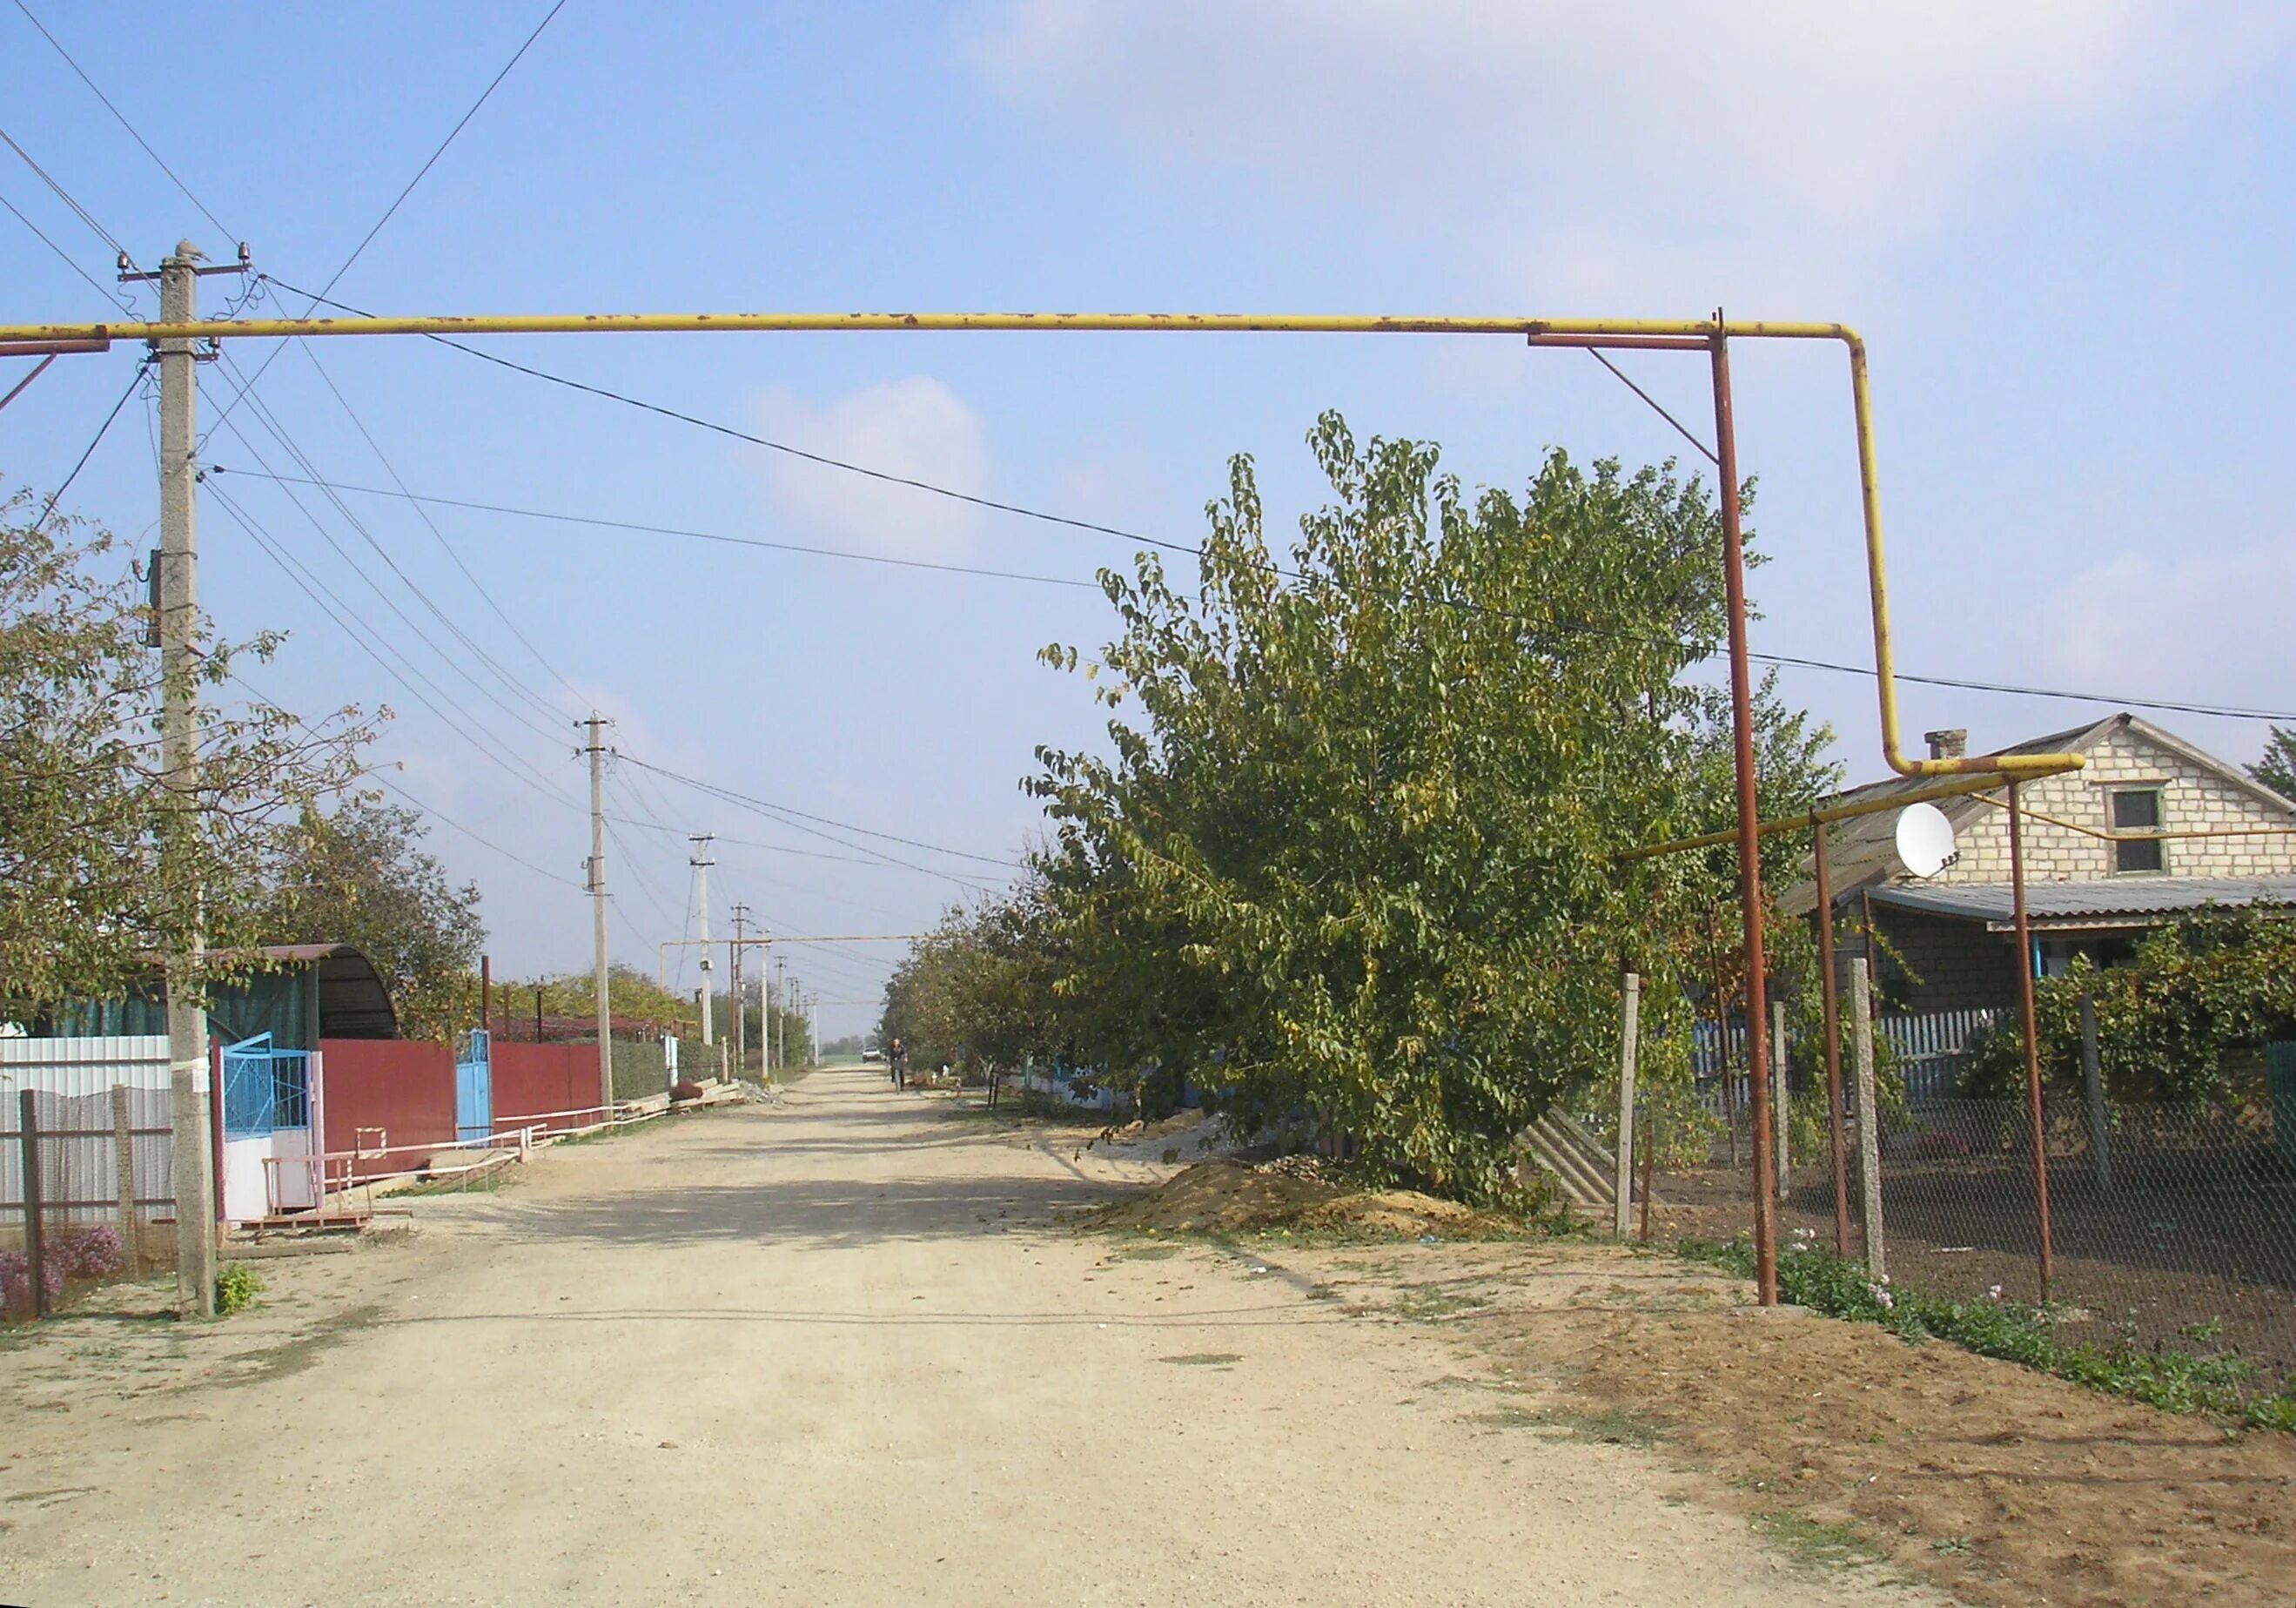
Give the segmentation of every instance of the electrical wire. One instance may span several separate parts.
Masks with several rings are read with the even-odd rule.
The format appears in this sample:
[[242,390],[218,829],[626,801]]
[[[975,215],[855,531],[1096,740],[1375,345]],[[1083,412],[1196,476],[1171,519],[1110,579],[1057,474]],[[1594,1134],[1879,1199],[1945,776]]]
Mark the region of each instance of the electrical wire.
[[204,217],[224,235],[236,238],[144,138],[23,0],[14,0],[18,8],[125,130]]
[[97,431],[68,474],[47,499],[39,516],[29,529],[35,532],[41,529],[107,435],[128,399],[144,381],[148,363],[148,359],[139,365],[128,385],[113,406]]
[[4,128],[0,128],[0,142],[4,142],[46,185],[61,200],[122,259],[134,267],[134,258],[115,235],[108,230],[68,191],[54,178]]
[[133,312],[134,300],[115,290],[108,290],[73,258],[29,217],[4,196],[0,196],[0,206],[14,216],[75,273],[113,306],[124,311]]
[[446,712],[386,659],[382,650],[388,649],[408,671],[444,700],[447,695],[385,637],[377,633],[380,649],[351,621],[349,605],[298,561],[258,521],[220,488],[210,488],[216,501],[249,537],[333,623],[342,635],[362,649],[388,676],[449,730],[514,779],[564,808],[579,811],[579,807],[552,791],[537,774],[505,757],[499,742],[483,742]]
[[626,753],[619,756],[628,763],[686,785],[724,796],[754,808],[797,817],[908,847],[1010,868],[1023,868],[1021,863],[1009,858],[959,850],[922,841],[866,828],[748,796],[652,764]]
[[[1100,534],[1193,556],[1201,551],[1197,546],[1157,538],[1101,523],[982,496],[914,477],[901,475],[805,449],[718,422],[517,362],[443,336],[429,335],[428,339],[496,365],[831,469],[1032,521]],[[293,294],[311,296],[314,302],[361,316],[374,316],[357,308],[303,291],[269,275],[265,276]]]
[[[428,157],[340,266],[331,275],[322,291],[311,297],[315,307],[344,276],[487,102],[566,4],[566,0],[555,0],[550,10]],[[279,354],[275,347],[256,371],[258,380]]]
[[[537,510],[475,501],[416,494],[406,490],[334,482],[332,488],[341,492],[400,498],[419,505],[424,505],[749,547],[882,565],[1099,591],[1098,581],[906,558],[689,529]],[[213,464],[207,472],[249,474],[255,472]],[[320,484],[284,478],[285,483]]]
[[[472,587],[527,652],[579,701],[583,696],[581,690],[541,652],[472,570],[421,502],[407,496],[406,500]],[[405,480],[358,414],[354,410],[309,342],[296,342],[401,493],[406,495]],[[554,709],[552,713],[562,717],[565,711]]]
[[[512,707],[422,629],[344,547],[292,490],[283,487],[290,501],[345,562],[424,647],[515,722],[555,744],[558,733],[537,724],[529,713]],[[406,588],[480,661],[512,690],[523,695],[553,721],[563,713],[502,668],[421,588],[345,503],[330,493],[330,500],[350,526],[378,555]],[[288,455],[308,469],[310,462],[265,402],[256,398],[252,414]],[[268,470],[268,463],[234,420],[223,424]]]

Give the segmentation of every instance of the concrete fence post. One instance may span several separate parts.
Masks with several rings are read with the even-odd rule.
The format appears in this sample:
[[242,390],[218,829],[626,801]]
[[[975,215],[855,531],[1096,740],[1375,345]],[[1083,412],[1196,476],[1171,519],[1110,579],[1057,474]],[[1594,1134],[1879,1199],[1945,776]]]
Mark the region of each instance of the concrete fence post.
[[1782,1195],[1790,1190],[1790,1121],[1789,1056],[1784,1003],[1775,997],[1771,1003],[1771,1039],[1772,1103],[1775,1144],[1776,1185]]
[[2094,1173],[2100,1192],[2109,1192],[2112,1186],[2109,1122],[2101,1072],[2101,1054],[2097,1021],[2093,997],[2085,992],[2079,1000],[2079,1020],[2086,1106]]
[[1615,1201],[1614,1227],[1616,1237],[1623,1242],[1630,1233],[1640,980],[1638,974],[1628,972],[1622,978],[1622,1034],[1619,1085],[1619,1112],[1614,1160]]
[[115,1083],[111,1091],[115,1180],[120,1236],[129,1274],[141,1276],[144,1260],[135,1203],[131,1092],[127,1085]]
[[25,1225],[27,1270],[35,1318],[45,1318],[50,1312],[45,1277],[44,1207],[36,1090],[26,1088],[20,1091],[20,1136],[21,1153],[21,1194]]
[[1853,960],[1850,968],[1853,1062],[1863,1224],[1868,1276],[1877,1284],[1886,1277],[1885,1231],[1883,1222],[1874,1014],[1870,979],[1862,960]]

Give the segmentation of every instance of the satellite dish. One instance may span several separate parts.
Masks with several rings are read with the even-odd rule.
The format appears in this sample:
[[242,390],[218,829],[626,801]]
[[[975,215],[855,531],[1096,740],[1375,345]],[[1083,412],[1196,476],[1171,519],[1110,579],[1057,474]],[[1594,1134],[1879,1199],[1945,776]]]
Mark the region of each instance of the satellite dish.
[[1958,858],[1953,825],[1944,812],[1930,802],[1916,802],[1903,808],[1897,816],[1894,837],[1897,853],[1906,870],[1913,876],[1925,878],[1934,875]]

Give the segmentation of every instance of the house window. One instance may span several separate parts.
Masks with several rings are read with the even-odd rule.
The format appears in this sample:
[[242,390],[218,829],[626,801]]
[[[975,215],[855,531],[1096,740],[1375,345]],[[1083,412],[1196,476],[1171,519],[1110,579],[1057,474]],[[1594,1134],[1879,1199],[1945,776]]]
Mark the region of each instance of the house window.
[[[2158,830],[2163,826],[2162,793],[2158,788],[2123,789],[2112,793],[2112,824],[2117,832]],[[2117,874],[2160,873],[2165,870],[2164,844],[2160,839],[2120,840],[2113,843],[2114,869]]]

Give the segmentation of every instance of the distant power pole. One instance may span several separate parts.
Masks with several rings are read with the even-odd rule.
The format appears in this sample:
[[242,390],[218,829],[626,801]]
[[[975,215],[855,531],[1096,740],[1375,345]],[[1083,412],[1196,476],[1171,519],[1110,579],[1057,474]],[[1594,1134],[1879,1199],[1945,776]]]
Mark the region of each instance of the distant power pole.
[[748,922],[748,906],[737,902],[732,910],[734,937],[730,954],[730,989],[732,999],[735,1070],[737,1077],[746,1071],[746,1036],[745,1003],[743,997],[743,940]]
[[817,1066],[824,1061],[819,1022],[820,997],[817,991],[810,997],[809,1004],[813,1055],[813,1063]]
[[[175,798],[160,826],[160,852],[174,859],[197,830],[200,754],[197,690],[200,673],[195,529],[196,357],[192,340],[160,341],[160,548],[159,586],[162,685],[162,762],[167,790]],[[203,919],[197,912],[184,951],[167,960],[166,1007],[169,1048],[178,1310],[184,1316],[213,1317],[217,1251],[211,1176],[210,1049],[199,974],[203,960]],[[161,320],[182,323],[195,317],[199,251],[186,241],[160,265]]]
[[601,728],[611,724],[594,710],[586,720],[576,723],[586,728],[590,785],[591,844],[587,879],[594,915],[594,979],[599,1062],[599,1090],[602,1118],[611,1112],[613,1103],[611,1020],[610,997],[607,901],[605,874],[603,797],[603,761],[606,750],[601,739]]
[[701,833],[689,835],[697,849],[689,864],[694,867],[698,880],[697,907],[701,978],[699,988],[702,1043],[706,1047],[714,1044],[709,931],[709,869],[714,863],[707,854],[713,834]]
[[789,997],[785,970],[787,958],[776,956],[775,962],[776,984],[774,1026],[776,1046],[776,1064],[786,1071],[788,1064],[786,1051],[786,1022]]

